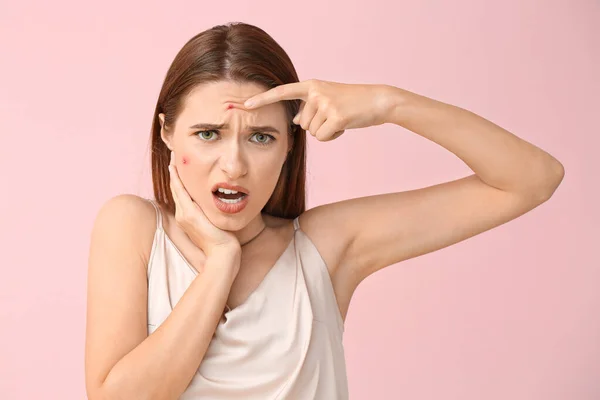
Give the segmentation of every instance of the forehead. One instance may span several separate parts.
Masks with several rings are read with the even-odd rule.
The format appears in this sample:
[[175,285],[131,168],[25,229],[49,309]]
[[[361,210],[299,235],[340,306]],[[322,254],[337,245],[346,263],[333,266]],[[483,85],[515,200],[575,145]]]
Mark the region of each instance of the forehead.
[[206,118],[211,119],[201,122],[218,122],[214,119],[224,119],[227,115],[231,115],[232,112],[226,108],[229,103],[233,103],[235,107],[233,111],[260,119],[268,119],[273,122],[277,120],[285,121],[285,108],[281,102],[270,104],[251,110],[247,110],[243,109],[243,103],[249,98],[255,95],[266,91],[267,88],[257,83],[249,82],[242,83],[230,81],[220,81],[200,84],[193,89],[186,98],[182,112],[182,116],[192,117],[198,119]]

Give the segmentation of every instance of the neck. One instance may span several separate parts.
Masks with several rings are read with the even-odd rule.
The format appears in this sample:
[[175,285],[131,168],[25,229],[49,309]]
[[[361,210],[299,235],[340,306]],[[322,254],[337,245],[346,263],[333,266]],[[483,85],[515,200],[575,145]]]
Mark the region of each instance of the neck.
[[258,237],[267,227],[261,212],[248,225],[239,231],[235,232],[235,234],[242,247],[248,244]]

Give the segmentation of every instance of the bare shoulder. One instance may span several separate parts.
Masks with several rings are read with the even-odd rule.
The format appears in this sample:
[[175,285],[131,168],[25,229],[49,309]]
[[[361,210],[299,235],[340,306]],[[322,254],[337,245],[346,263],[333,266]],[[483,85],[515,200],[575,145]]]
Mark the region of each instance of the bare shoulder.
[[88,262],[85,361],[85,378],[88,395],[97,391],[113,366],[126,354],[134,348],[147,337],[147,283],[146,266],[156,223],[154,207],[146,200],[138,196],[126,194],[113,197],[104,203],[97,214],[91,233]]
[[351,207],[344,207],[344,201],[333,204],[326,204],[314,207],[306,211],[300,215],[299,220],[300,229],[309,237],[317,249],[326,264],[335,287],[343,287],[343,290],[352,293],[359,282],[358,277],[347,275],[342,277],[340,271],[346,270],[339,267],[343,266],[346,254],[351,244],[351,237],[345,229],[353,215],[352,216]]
[[101,207],[97,215],[96,222],[107,220],[121,220],[126,223],[139,220],[140,218],[144,221],[147,217],[152,216],[152,220],[154,220],[154,208],[149,201],[139,196],[131,194],[120,194],[108,199]]
[[351,213],[345,214],[343,208],[338,206],[333,213],[331,205],[320,205],[305,211],[299,218],[300,229],[307,235],[316,246],[327,265],[332,275],[337,271],[344,254],[349,245],[344,228],[347,219],[352,217]]
[[97,239],[102,241],[102,238],[112,238],[119,236],[120,241],[132,243],[139,252],[139,256],[146,262],[149,256],[149,252],[156,227],[156,211],[149,201],[139,196],[131,194],[120,194],[109,199],[104,203],[97,214],[92,232],[92,240]]
[[338,306],[343,320],[345,321],[352,296],[360,282],[359,277],[348,273],[352,269],[344,268],[347,252],[350,245],[350,234],[344,229],[348,222],[348,218],[352,218],[351,207],[339,206],[334,206],[326,204],[309,209],[300,215],[299,220],[300,229],[314,244],[326,265],[329,273]]
[[113,222],[125,224],[148,221],[152,222],[156,220],[154,207],[148,200],[136,195],[130,194],[120,194],[108,199],[101,207],[96,218],[96,224],[106,222],[110,223]]

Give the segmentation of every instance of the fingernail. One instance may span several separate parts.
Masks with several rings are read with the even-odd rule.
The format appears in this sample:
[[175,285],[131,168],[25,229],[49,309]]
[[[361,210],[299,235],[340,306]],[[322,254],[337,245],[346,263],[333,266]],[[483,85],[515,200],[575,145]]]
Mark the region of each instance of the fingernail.
[[244,106],[247,107],[252,107],[254,104],[254,102],[250,100],[246,100],[248,101],[245,101]]
[[299,118],[299,114],[298,114],[294,117],[293,122],[294,124],[298,124],[299,120],[298,122]]

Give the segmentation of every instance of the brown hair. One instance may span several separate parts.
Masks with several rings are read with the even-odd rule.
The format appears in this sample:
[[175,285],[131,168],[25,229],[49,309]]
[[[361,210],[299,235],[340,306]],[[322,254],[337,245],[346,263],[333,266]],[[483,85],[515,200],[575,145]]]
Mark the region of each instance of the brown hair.
[[[170,188],[168,167],[170,160],[170,151],[161,138],[160,132],[161,128],[158,116],[161,112],[165,114],[165,129],[175,125],[175,121],[182,109],[186,96],[199,84],[224,80],[230,80],[241,83],[248,82],[258,83],[269,89],[280,85],[299,81],[294,67],[289,57],[277,42],[263,30],[255,26],[239,22],[215,26],[194,36],[183,46],[174,59],[165,77],[157,102],[153,118],[151,132],[151,164],[153,188],[156,201],[172,212],[176,211]],[[282,168],[280,176],[273,193],[262,211],[274,216],[288,219],[295,218],[305,211],[306,147],[306,131],[291,122],[299,110],[300,100],[283,101],[289,122],[288,129],[293,146]]]

